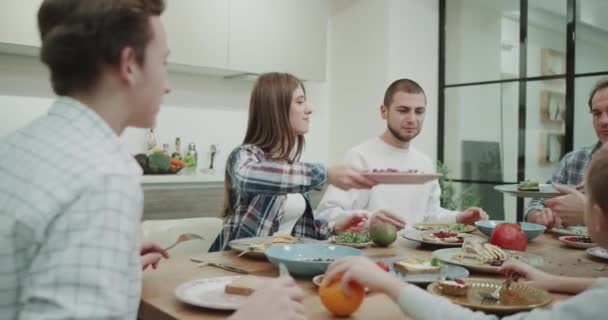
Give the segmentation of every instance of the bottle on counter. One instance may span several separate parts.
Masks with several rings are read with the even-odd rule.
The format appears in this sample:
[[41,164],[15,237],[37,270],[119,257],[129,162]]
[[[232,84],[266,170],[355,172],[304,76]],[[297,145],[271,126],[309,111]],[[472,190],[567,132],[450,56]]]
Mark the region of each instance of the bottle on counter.
[[174,158],[181,160],[182,159],[181,148],[181,141],[180,137],[177,137],[175,141],[175,153],[174,151],[171,155],[172,158]]
[[147,140],[147,150],[151,150],[156,147],[157,143],[156,137],[155,134],[154,129],[150,129],[148,133]]
[[185,166],[189,168],[195,168],[197,167],[198,159],[198,154],[196,150],[196,146],[193,142],[188,145],[188,150],[184,158]]
[[163,149],[162,153],[168,156],[169,156],[169,145],[168,143],[164,143],[163,145]]

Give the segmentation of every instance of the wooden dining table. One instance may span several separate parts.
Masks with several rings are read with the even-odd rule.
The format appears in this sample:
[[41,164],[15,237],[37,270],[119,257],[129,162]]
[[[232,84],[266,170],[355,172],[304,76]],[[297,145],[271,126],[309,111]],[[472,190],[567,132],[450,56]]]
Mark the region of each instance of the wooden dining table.
[[[139,309],[139,320],[162,320],[226,319],[232,312],[214,310],[196,307],[182,303],[175,298],[174,289],[181,284],[192,280],[206,278],[238,274],[211,266],[201,267],[190,261],[191,256],[181,256],[162,261],[157,270],[144,271],[142,297]],[[583,250],[566,247],[551,234],[543,234],[529,243],[527,251],[541,255],[544,259],[544,264],[540,269],[553,274],[580,277],[608,277],[608,269],[600,267],[606,262],[592,257]],[[278,268],[266,260],[256,260],[243,256],[238,258],[236,250],[223,252],[199,254],[192,257],[208,262],[216,262],[243,269],[254,275],[267,276],[278,276]],[[385,295],[371,292],[367,295],[362,305],[350,318],[355,319],[411,319],[402,313],[398,306]],[[424,259],[428,260],[432,258],[433,247],[421,246],[416,242],[400,237],[397,241],[388,247],[374,247],[363,250],[365,255],[373,258],[396,257]],[[317,288],[310,279],[296,279],[297,283],[301,286],[305,293],[304,303],[308,319],[337,319],[323,307],[317,293]],[[471,272],[470,277],[480,278],[499,279],[502,275]],[[552,304],[570,297],[569,295],[551,293],[554,299]]]

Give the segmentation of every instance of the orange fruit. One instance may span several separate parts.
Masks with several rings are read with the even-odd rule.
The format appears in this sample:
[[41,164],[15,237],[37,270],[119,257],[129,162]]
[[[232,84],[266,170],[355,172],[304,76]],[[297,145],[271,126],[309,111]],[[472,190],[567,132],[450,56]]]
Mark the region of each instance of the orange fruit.
[[347,296],[343,293],[340,280],[343,277],[340,275],[333,280],[330,284],[326,286],[322,284],[319,288],[319,296],[322,303],[328,311],[337,316],[348,316],[355,312],[359,308],[363,301],[365,294],[365,290],[363,286],[357,282],[353,281],[349,282],[350,294]]

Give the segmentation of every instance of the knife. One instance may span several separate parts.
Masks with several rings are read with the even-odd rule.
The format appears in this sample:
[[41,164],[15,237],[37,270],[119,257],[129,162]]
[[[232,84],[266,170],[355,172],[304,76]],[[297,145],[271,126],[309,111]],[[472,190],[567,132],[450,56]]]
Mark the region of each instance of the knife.
[[219,263],[208,263],[208,265],[214,266],[225,270],[237,273],[246,274],[250,273],[249,272],[245,270],[238,268],[226,265]]
[[245,270],[238,268],[219,263],[209,262],[205,262],[199,259],[195,258],[190,258],[190,261],[200,264],[197,266],[201,267],[206,266],[212,266],[223,269],[229,271],[237,273],[245,274],[249,274],[249,272]]

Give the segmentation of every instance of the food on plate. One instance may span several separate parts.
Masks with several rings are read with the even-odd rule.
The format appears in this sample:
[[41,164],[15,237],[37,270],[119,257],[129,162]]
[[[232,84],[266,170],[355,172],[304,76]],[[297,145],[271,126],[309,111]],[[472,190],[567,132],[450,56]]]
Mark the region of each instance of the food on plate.
[[563,238],[564,240],[574,242],[585,243],[589,244],[593,243],[592,239],[589,237],[572,236],[568,236]]
[[523,295],[519,292],[510,288],[503,288],[500,292],[499,300],[502,305],[525,305],[531,303],[525,297],[524,295]]
[[588,237],[588,232],[587,227],[583,226],[569,226],[567,227],[557,228],[553,228],[552,231],[561,234],[568,234],[572,235]]
[[399,170],[392,168],[389,168],[385,169],[373,169],[372,172],[399,172]]
[[386,262],[382,261],[378,261],[377,260],[376,265],[385,271],[388,272],[390,271],[390,267],[389,266]]
[[355,281],[348,282],[349,292],[348,296],[344,292],[341,283],[342,274],[334,278],[331,283],[327,285],[321,284],[318,291],[320,300],[326,309],[334,315],[342,317],[348,316],[355,312],[361,305],[365,296],[365,288],[359,283]]
[[394,262],[393,266],[395,270],[405,273],[411,274],[434,273],[439,273],[441,270],[441,265],[432,265],[431,261],[423,261],[416,259],[406,259],[406,260]]
[[365,233],[351,232],[344,232],[339,234],[335,237],[334,241],[338,243],[352,244],[356,244],[367,243],[371,241],[369,234],[370,233],[364,232]]
[[435,230],[447,232],[457,233],[470,232],[475,231],[476,227],[460,223],[450,224],[428,224],[423,223],[419,224],[415,224],[414,228],[421,231],[431,230]]
[[302,258],[297,260],[307,262],[332,262],[336,260],[333,258]]
[[503,262],[507,260],[508,256],[500,247],[487,243],[482,244],[478,242],[468,242],[463,245],[462,251],[453,258],[457,260],[463,261],[465,258],[474,259],[484,264],[487,264],[495,266],[501,266]]
[[439,289],[446,295],[457,296],[466,296],[469,288],[469,286],[464,280],[458,279],[454,281],[439,281],[438,284]]
[[418,173],[418,170],[414,169],[405,170],[401,171],[393,168],[388,168],[386,169],[373,169],[372,172],[377,173],[387,173],[385,172],[394,173]]
[[525,181],[521,181],[518,185],[518,189],[520,190],[527,191],[538,191],[540,190],[540,186],[538,182],[537,181],[529,180],[523,180]]
[[394,242],[397,238],[397,230],[395,226],[389,223],[383,222],[373,224],[370,228],[369,234],[372,241],[376,244],[380,246],[388,246]]
[[501,223],[495,227],[491,235],[489,242],[494,245],[498,246],[504,249],[512,250],[525,251],[527,246],[528,241],[525,233],[521,230],[521,226],[519,224],[511,223]]
[[266,277],[256,276],[250,275],[246,275],[238,278],[233,281],[225,286],[225,293],[230,294],[249,296],[256,290],[262,286],[267,283],[270,278]]
[[463,243],[463,238],[456,233],[440,231],[438,232],[430,233],[422,235],[422,239],[428,241],[436,242],[453,243]]
[[273,245],[278,245],[291,244],[295,242],[295,238],[289,234],[280,232],[278,232],[273,235],[272,244]]

